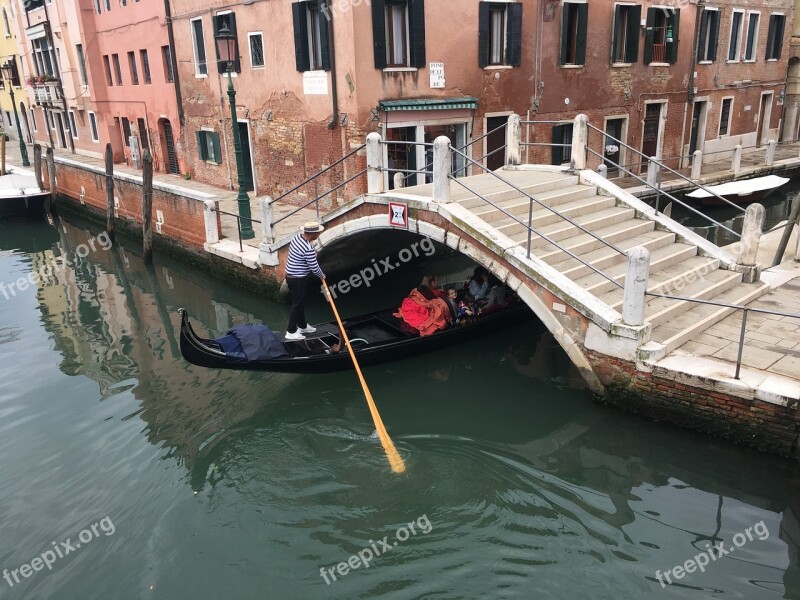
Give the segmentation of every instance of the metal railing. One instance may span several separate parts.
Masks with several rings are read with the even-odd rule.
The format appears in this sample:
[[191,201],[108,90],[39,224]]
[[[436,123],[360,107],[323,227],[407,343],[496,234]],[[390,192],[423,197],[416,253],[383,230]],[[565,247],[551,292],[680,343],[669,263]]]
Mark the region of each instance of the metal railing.
[[240,248],[240,252],[243,252],[243,245],[241,232],[242,228],[241,224],[242,220],[245,220],[251,223],[251,229],[252,227],[252,223],[257,223],[261,225],[262,221],[252,218],[247,219],[243,219],[240,215],[233,213],[223,211],[217,208],[213,208],[211,212],[216,212],[222,215],[230,216],[236,218],[238,239],[239,244]]

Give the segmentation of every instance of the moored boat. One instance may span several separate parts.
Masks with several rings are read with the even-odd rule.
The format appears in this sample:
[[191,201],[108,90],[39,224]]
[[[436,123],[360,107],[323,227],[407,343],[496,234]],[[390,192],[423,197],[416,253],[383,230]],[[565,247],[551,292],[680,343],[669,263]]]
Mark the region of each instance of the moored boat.
[[781,186],[790,181],[791,179],[772,175],[753,178],[729,182],[724,184],[709,186],[704,186],[704,189],[699,189],[687,194],[687,197],[696,199],[705,205],[721,205],[725,204],[717,195],[731,202],[739,204],[757,202],[762,200]]
[[0,176],[0,218],[11,217],[27,217],[39,214],[43,211],[44,205],[49,193],[41,189],[37,184],[34,175],[26,173],[16,173]]
[[[360,365],[367,366],[401,359],[444,348],[530,319],[534,313],[520,301],[475,318],[469,322],[450,326],[425,337],[392,314],[394,310],[385,310],[344,320],[344,325]],[[201,338],[194,332],[186,309],[181,309],[180,347],[183,358],[193,365],[211,368],[299,373],[327,373],[351,369],[352,362],[345,348],[340,347],[340,333],[335,321],[316,325],[316,332],[299,341],[287,341],[281,333],[272,333],[282,345],[286,355],[270,359],[250,361],[244,360],[225,351],[220,341]]]

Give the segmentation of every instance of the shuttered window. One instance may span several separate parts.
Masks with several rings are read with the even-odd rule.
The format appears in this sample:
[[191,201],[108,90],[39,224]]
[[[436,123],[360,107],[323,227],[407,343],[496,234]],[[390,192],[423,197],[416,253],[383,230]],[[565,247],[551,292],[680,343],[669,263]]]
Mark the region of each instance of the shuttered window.
[[644,64],[661,63],[673,64],[677,62],[679,43],[680,9],[664,8],[648,8],[645,33]]
[[199,156],[201,160],[214,162],[218,164],[222,163],[221,151],[219,139],[219,135],[213,131],[200,130],[196,132]]
[[294,32],[296,67],[299,72],[318,70],[330,70],[329,21],[320,9],[320,2],[296,2],[292,4]]
[[784,15],[780,14],[772,14],[770,18],[766,51],[766,60],[775,60],[780,59],[783,42],[783,37],[785,21]]
[[716,59],[716,54],[718,42],[719,22],[719,10],[703,9],[698,39],[697,57],[698,61],[703,61],[714,62]]
[[495,66],[519,66],[521,62],[522,22],[522,4],[518,2],[506,3],[480,2],[479,7],[479,63],[480,67]]
[[718,134],[718,137],[729,135],[730,131],[730,117],[733,100],[732,98],[726,98],[722,101]]
[[[213,18],[213,31],[215,39],[222,26],[226,24],[228,29],[236,39],[234,56],[236,57],[232,64],[232,72],[241,73],[241,64],[235,14],[231,12],[216,14]],[[228,62],[220,60],[219,52],[216,43],[215,44],[218,73],[227,73]]]
[[562,7],[561,47],[560,52],[560,65],[585,65],[586,44],[588,17],[588,3],[565,2]]
[[612,63],[634,63],[638,61],[639,39],[641,12],[641,5],[616,5],[615,10],[612,38]]
[[379,69],[395,67],[422,68],[426,66],[425,19],[424,0],[372,0],[372,9],[373,33],[375,67]]
[[748,15],[747,36],[745,45],[744,60],[747,61],[755,61],[756,56],[755,52],[757,44],[758,33],[760,17],[759,13],[750,12]]
[[732,14],[731,21],[731,27],[729,39],[728,61],[734,61],[738,63],[740,55],[744,12],[735,10]]

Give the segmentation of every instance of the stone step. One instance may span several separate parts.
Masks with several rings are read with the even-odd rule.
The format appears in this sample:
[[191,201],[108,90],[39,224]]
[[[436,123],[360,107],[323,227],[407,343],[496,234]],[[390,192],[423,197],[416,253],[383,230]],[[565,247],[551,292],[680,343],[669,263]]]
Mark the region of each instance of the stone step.
[[[533,197],[546,206],[557,208],[562,205],[586,198],[592,198],[597,196],[597,191],[595,187],[580,184],[541,193]],[[530,199],[518,194],[516,197],[494,203],[511,214],[528,216]],[[471,209],[473,213],[485,221],[490,222],[506,215],[495,207],[484,203],[484,205]],[[534,212],[538,209],[544,209],[541,205],[534,202],[533,208]],[[495,212],[500,217],[494,216]]]
[[[667,266],[656,272],[650,273],[648,280],[648,292],[664,294],[680,295],[685,288],[681,287],[695,280],[703,277],[707,274],[718,269],[721,261],[717,259],[696,255],[682,262]],[[613,308],[619,310],[623,300],[623,292],[621,288],[614,287],[613,289],[601,295],[600,299]]]
[[[589,231],[593,233],[597,230],[613,224],[631,220],[635,215],[635,209],[615,206],[575,218],[574,221]],[[561,221],[541,228],[537,232],[547,236],[552,242],[557,242],[585,232],[566,221]],[[533,233],[531,239],[531,248],[537,248],[549,243],[547,239]],[[523,245],[527,244],[528,229],[512,235],[511,239]]]
[[[535,173],[529,176],[532,181],[522,181],[517,178],[509,178],[507,173],[500,172],[501,176],[512,181],[518,188],[535,197],[546,192],[576,185],[579,181],[578,176],[565,175],[542,181],[537,181]],[[513,200],[520,197],[520,192],[488,174],[483,177],[493,177],[486,185],[491,189],[481,189],[483,186],[473,180],[466,182],[471,188],[496,204],[504,201]],[[466,208],[473,209],[490,206],[482,198],[474,196],[455,201]],[[456,184],[450,184],[460,187]]]
[[[653,329],[651,339],[666,346],[666,354],[670,353],[683,344],[734,312],[736,309],[706,304],[699,304],[693,308],[663,324]],[[769,292],[769,286],[761,281],[753,284],[741,283],[710,298],[713,301],[737,305],[745,305]]]
[[[594,272],[574,281],[579,285],[596,296],[599,296],[617,287],[609,278],[623,285],[627,268],[627,262],[622,262],[603,271],[606,277]],[[650,254],[650,270],[654,273],[669,266],[683,261],[697,254],[697,246],[681,243],[674,243],[658,249]]]
[[[585,264],[587,263],[600,270],[605,270],[614,265],[627,261],[627,254],[621,254],[605,244],[603,247],[578,255],[578,258],[568,258],[562,261],[550,264],[557,270],[571,279],[575,280],[594,272]],[[673,233],[662,231],[653,231],[618,242],[615,246],[624,252],[636,246],[643,246],[652,252],[675,242],[677,236]]]
[[[582,199],[560,206],[556,207],[557,213],[543,207],[535,208],[532,217],[532,226],[536,230],[557,222],[563,221],[565,217],[574,220],[578,217],[616,206],[615,199],[598,195],[588,199]],[[517,233],[527,232],[528,209],[524,208],[524,214],[519,215],[515,218],[508,217],[500,211],[494,211],[502,218],[491,223],[498,231],[510,237]]]
[[[708,300],[742,283],[742,274],[737,272],[724,270],[718,270],[707,274],[705,279],[688,284],[680,293],[670,294],[683,297]],[[645,318],[654,328],[665,323],[690,310],[696,304],[688,300],[684,301],[654,297],[646,303]]]
[[570,257],[564,250],[565,248],[576,255],[606,246],[601,240],[614,243],[655,230],[655,221],[639,219],[631,219],[631,220],[613,224],[607,227],[598,229],[594,232],[597,237],[582,232],[578,235],[563,240],[560,247],[547,243],[536,249],[535,255],[551,264]]

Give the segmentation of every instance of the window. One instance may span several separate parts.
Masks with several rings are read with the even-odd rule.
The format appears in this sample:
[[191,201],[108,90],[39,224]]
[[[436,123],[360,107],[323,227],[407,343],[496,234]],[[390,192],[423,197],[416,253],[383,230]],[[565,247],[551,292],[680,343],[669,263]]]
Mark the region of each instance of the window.
[[166,82],[174,82],[174,76],[172,60],[170,49],[169,45],[165,46],[162,46],[162,57],[163,65],[165,76]]
[[119,54],[112,54],[112,59],[114,70],[115,77],[117,86],[122,86],[122,80],[121,67],[119,58]]
[[746,40],[744,56],[744,61],[755,61],[756,54],[755,54],[757,43],[760,14],[758,13],[752,12],[748,14],[747,36]]
[[519,66],[521,62],[521,45],[522,3],[503,3],[481,2],[479,6],[479,63],[481,67],[506,65],[507,66]]
[[93,111],[88,111],[89,120],[91,136],[93,142],[99,142],[99,136],[97,120],[96,115]]
[[772,14],[770,17],[766,53],[766,60],[775,60],[780,59],[783,42],[783,37],[785,22],[785,16],[781,14]]
[[424,0],[380,0],[372,2],[374,53],[375,67],[379,69],[390,68],[418,68],[426,66],[425,23],[425,15]]
[[27,12],[40,8],[44,6],[44,0],[29,0],[22,4]]
[[32,44],[33,48],[35,68],[38,75],[43,75],[56,76],[55,66],[56,64],[52,49],[46,36],[33,40]]
[[206,57],[202,19],[198,18],[190,21],[192,33],[195,73],[196,76],[206,76],[208,72]]
[[705,8],[702,13],[698,40],[697,57],[698,61],[703,61],[712,62],[716,60],[716,53],[718,41],[719,21],[719,11],[715,9],[711,9]]
[[5,7],[2,10],[2,15],[5,37],[11,37],[11,33],[10,26],[7,13]]
[[251,68],[261,68],[265,66],[263,39],[262,33],[258,32],[248,34],[250,53],[250,60]]
[[71,109],[68,113],[69,124],[71,132],[73,139],[77,139],[78,137],[76,122],[74,113]]
[[110,0],[104,0],[105,5],[105,9],[107,12],[111,10]]
[[85,56],[83,50],[82,44],[76,44],[76,52],[78,60],[81,84],[84,86],[88,86],[88,80],[86,68]]
[[36,120],[36,114],[33,108],[30,108],[29,110],[34,132],[38,132],[38,128]]
[[142,68],[144,77],[144,84],[151,84],[152,82],[149,62],[148,51],[145,49],[140,49],[140,56],[142,64]]
[[612,63],[632,63],[638,62],[639,35],[641,12],[641,7],[637,5],[616,5],[612,33]]
[[97,14],[101,14],[101,5],[100,0],[94,0],[94,5],[95,11]]
[[196,133],[197,137],[198,149],[200,159],[206,161],[214,162],[221,165],[222,161],[219,139],[219,135],[213,131],[201,130]]
[[326,17],[321,13],[318,1],[311,2],[296,2],[292,4],[296,63],[297,70],[301,72],[316,70],[330,70],[330,53],[329,34]]
[[131,77],[132,85],[138,85],[139,83],[138,71],[136,62],[135,53],[132,51],[128,51],[128,59]]
[[645,35],[644,64],[663,63],[672,64],[677,63],[679,40],[680,9],[662,8],[652,8],[648,8]]
[[562,19],[560,65],[584,65],[586,45],[588,13],[588,4],[584,3],[564,2],[562,9]]
[[109,56],[105,54],[103,57],[104,67],[107,83],[108,87],[113,85],[112,74]]
[[125,146],[129,146],[130,142],[130,138],[132,134],[131,131],[130,123],[126,116],[121,119],[123,131],[123,138]]
[[733,100],[732,98],[724,98],[722,101],[718,134],[718,137],[729,135],[730,131],[730,117]]
[[738,62],[740,55],[744,12],[735,10],[732,14],[731,27],[729,42],[728,61],[734,62]]
[[[232,33],[235,39],[235,48],[234,55],[235,59],[232,65],[232,72],[241,73],[241,65],[236,24],[235,14],[230,12],[216,14],[213,18],[214,32],[215,36],[223,26],[227,26],[228,30]],[[221,60],[217,50],[217,64],[219,73],[226,73],[228,68],[228,63]]]

